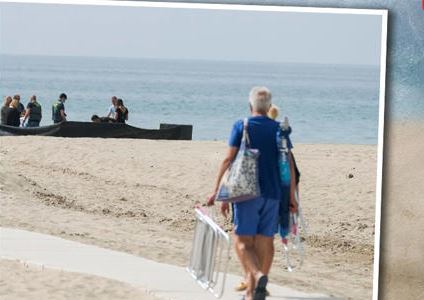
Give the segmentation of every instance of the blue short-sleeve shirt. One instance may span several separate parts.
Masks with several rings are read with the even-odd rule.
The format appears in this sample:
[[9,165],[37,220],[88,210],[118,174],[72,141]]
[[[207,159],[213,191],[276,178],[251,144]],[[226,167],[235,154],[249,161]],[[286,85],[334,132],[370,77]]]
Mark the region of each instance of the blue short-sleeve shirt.
[[[260,153],[258,161],[259,173],[259,183],[262,197],[279,200],[281,197],[281,184],[278,166],[278,152],[276,135],[279,129],[279,123],[265,116],[254,116],[248,118],[248,133],[251,144],[251,148],[258,149]],[[229,141],[229,146],[240,148],[243,131],[243,120],[238,120],[233,126]],[[288,147],[292,148],[291,142],[288,136]]]

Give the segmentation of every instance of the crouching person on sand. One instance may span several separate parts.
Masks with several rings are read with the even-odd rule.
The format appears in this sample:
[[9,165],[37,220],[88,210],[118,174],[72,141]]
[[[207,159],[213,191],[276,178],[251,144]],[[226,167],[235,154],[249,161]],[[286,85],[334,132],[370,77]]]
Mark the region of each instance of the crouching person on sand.
[[[261,196],[252,200],[234,203],[234,237],[236,252],[243,268],[246,272],[247,284],[246,294],[242,299],[251,300],[262,300],[266,298],[266,287],[268,280],[267,272],[272,264],[274,251],[273,238],[279,215],[279,207],[281,195],[281,187],[278,166],[278,151],[276,137],[279,127],[279,123],[267,117],[267,113],[271,105],[271,93],[266,87],[256,87],[251,90],[249,99],[251,115],[248,119],[248,133],[251,147],[259,150],[260,154],[258,159],[259,173],[259,183]],[[220,182],[222,177],[236,156],[240,147],[243,133],[243,120],[239,120],[234,125],[230,136],[228,152],[220,167],[217,178],[214,193],[208,198],[208,205],[213,205],[218,191]],[[229,204],[224,202],[221,205],[221,211],[226,217],[229,212]]]
[[91,117],[91,121],[94,123],[115,123],[116,121],[117,120],[107,117],[99,117],[98,115],[94,115]]

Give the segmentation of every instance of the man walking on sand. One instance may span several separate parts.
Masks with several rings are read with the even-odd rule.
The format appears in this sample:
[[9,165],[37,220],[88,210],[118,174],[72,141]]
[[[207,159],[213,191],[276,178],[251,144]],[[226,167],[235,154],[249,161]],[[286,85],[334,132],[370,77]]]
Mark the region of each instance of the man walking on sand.
[[[271,92],[265,87],[255,87],[250,91],[249,100],[251,114],[247,123],[247,130],[251,147],[259,150],[258,167],[259,184],[261,193],[260,197],[250,200],[234,203],[234,237],[236,252],[243,267],[246,271],[247,285],[246,295],[242,299],[249,300],[264,300],[266,296],[266,286],[268,282],[267,270],[269,271],[273,258],[274,251],[273,240],[277,225],[279,214],[280,201],[282,193],[280,176],[278,166],[278,150],[276,136],[279,129],[279,123],[267,117],[267,113],[271,106]],[[220,167],[215,185],[214,193],[208,198],[208,205],[213,205],[217,194],[222,176],[234,160],[240,147],[243,133],[243,120],[239,120],[234,124],[229,141],[229,146],[227,154]],[[221,211],[226,217],[229,212],[229,205],[226,201],[221,203]],[[290,193],[290,200],[293,212],[297,209],[294,194]],[[290,160],[291,169],[294,165]]]

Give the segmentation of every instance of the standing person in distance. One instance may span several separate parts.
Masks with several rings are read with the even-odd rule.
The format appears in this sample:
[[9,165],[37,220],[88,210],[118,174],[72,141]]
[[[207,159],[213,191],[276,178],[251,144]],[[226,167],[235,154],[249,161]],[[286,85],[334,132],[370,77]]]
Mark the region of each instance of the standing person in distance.
[[30,99],[30,101],[27,105],[27,107],[25,115],[22,123],[23,125],[28,118],[28,121],[26,125],[26,127],[39,127],[40,122],[42,118],[42,110],[41,106],[37,101],[36,95],[32,95]]
[[14,97],[11,102],[7,110],[5,115],[6,117],[6,125],[17,127],[21,126],[20,125],[20,114],[18,108],[20,103],[18,98]]
[[1,123],[2,125],[6,125],[7,123],[7,112],[12,101],[12,97],[10,96],[5,96],[4,99],[3,105],[1,109]]
[[56,124],[62,122],[67,121],[66,117],[65,108],[64,104],[67,99],[67,95],[65,93],[61,93],[63,94],[60,94],[59,99],[53,104],[52,109],[52,119],[55,125]]
[[22,116],[25,114],[25,107],[20,101],[20,96],[19,94],[15,94],[13,98],[18,100],[19,101],[17,109],[21,117]]

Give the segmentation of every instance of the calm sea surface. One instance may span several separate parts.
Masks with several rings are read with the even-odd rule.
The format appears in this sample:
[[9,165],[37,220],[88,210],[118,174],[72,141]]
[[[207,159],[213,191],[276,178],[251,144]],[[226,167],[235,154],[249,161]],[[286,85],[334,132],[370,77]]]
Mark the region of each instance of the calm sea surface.
[[115,95],[122,98],[130,113],[128,125],[146,128],[158,128],[160,123],[192,124],[194,128],[193,138],[197,140],[227,140],[233,122],[248,115],[248,95],[250,88],[256,85],[266,85],[273,93],[273,100],[281,109],[281,115],[288,116],[293,129],[293,142],[312,143],[335,143],[376,144],[378,135],[379,79],[379,67],[367,67],[291,64],[201,61],[106,58],[27,56],[4,56],[0,57],[0,89],[2,96],[20,93],[25,105],[32,94],[36,94],[43,107],[44,116],[41,125],[51,124],[51,105],[63,91],[69,96],[65,106],[69,120],[89,121],[92,114],[105,115],[110,104],[110,96]]

